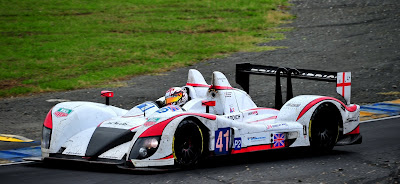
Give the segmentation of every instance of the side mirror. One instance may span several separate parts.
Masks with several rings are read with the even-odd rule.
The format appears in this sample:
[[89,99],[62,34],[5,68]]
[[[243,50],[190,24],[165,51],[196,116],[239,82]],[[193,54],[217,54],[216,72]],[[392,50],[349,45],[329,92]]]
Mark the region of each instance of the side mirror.
[[106,97],[106,105],[109,105],[109,98],[114,96],[114,92],[113,91],[109,91],[106,90],[102,91],[101,90],[101,95],[102,97]]
[[202,106],[206,106],[206,113],[209,113],[209,107],[211,106],[215,106],[216,104],[216,102],[214,101],[210,101],[204,100],[206,101],[202,101]]

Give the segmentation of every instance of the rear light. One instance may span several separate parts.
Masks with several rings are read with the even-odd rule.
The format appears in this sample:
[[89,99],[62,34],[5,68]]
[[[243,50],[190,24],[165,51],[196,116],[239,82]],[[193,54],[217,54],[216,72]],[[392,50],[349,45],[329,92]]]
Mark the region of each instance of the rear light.
[[41,147],[47,149],[49,149],[50,145],[51,136],[52,130],[52,108],[48,113],[45,119],[42,130],[42,134]]
[[41,147],[47,149],[49,149],[50,145],[50,144],[52,129],[46,128],[48,127],[43,126],[42,130],[42,134]]
[[44,119],[44,124],[43,125],[48,128],[51,129],[52,129],[52,108],[48,113],[45,120]]

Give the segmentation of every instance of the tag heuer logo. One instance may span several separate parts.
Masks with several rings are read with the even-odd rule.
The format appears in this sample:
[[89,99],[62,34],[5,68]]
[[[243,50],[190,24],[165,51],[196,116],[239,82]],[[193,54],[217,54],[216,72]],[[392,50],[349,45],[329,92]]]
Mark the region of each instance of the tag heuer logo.
[[71,109],[61,108],[59,109],[53,114],[57,117],[65,117],[69,115],[72,111]]

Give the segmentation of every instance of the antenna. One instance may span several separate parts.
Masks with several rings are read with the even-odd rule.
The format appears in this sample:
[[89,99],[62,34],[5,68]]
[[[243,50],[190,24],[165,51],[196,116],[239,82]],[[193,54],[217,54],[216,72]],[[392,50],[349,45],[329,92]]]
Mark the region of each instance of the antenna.
[[143,110],[144,114],[144,118],[145,117],[147,116],[145,115],[147,103],[143,104],[145,105],[144,108],[144,112]]

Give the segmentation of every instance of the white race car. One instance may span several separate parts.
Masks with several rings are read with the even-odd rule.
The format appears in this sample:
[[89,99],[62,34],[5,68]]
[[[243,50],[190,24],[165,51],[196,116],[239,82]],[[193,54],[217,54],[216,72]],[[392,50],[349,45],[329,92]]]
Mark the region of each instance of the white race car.
[[[258,107],[246,92],[232,87],[222,72],[213,71],[211,85],[208,85],[199,71],[190,69],[187,83],[184,87],[189,94],[189,101],[181,107],[172,105],[161,107],[156,102],[145,102],[127,110],[108,105],[108,98],[113,96],[113,92],[103,90],[102,95],[107,97],[107,104],[87,102],[65,102],[57,104],[49,111],[43,125],[41,149],[43,154],[41,160],[59,159],[110,164],[115,164],[125,168],[134,168],[155,167],[176,165],[181,166],[192,166],[205,157],[295,147],[311,146],[314,151],[329,151],[336,145],[344,145],[361,143],[362,138],[359,132],[359,122],[360,106],[347,104],[335,98],[322,96],[306,95],[291,98],[291,83],[288,83],[288,96],[289,100],[281,105],[280,83],[277,84],[277,108],[270,108]],[[277,83],[281,77],[288,77],[288,82],[294,77],[320,80],[337,81],[338,92],[349,102],[350,96],[350,73],[337,73],[309,70],[281,68],[246,64],[237,64],[236,82],[248,91],[249,74],[277,75]]]

